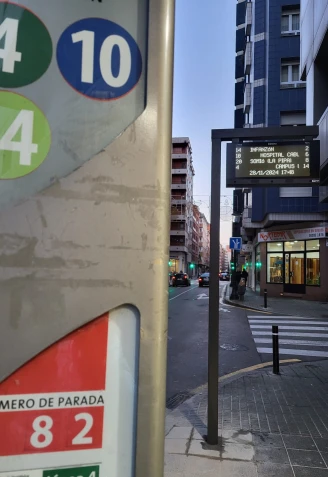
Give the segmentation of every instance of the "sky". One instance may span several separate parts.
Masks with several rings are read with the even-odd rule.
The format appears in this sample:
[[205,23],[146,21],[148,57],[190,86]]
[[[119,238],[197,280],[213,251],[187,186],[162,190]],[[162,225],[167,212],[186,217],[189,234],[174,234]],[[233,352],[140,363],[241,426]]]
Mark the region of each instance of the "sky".
[[[236,0],[176,0],[175,51],[173,118],[173,136],[189,137],[191,142],[195,170],[194,183],[194,200],[209,219],[210,195],[211,141],[211,129],[233,128],[234,116],[235,60],[235,28]],[[221,216],[225,219],[221,221],[221,241],[223,245],[227,244],[231,235],[232,189],[225,188],[225,146],[222,151],[221,196]]]

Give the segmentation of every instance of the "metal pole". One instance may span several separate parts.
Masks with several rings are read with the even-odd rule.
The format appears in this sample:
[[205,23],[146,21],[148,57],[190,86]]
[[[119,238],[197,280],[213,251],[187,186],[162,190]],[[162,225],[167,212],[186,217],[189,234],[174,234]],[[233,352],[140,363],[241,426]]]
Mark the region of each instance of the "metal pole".
[[273,373],[275,374],[279,374],[279,343],[278,326],[274,325],[273,327],[272,325],[272,339],[273,359]]
[[267,308],[267,289],[264,289],[264,308]]
[[211,222],[210,245],[210,273],[209,296],[209,316],[208,339],[208,411],[207,434],[207,442],[211,445],[218,445],[218,385],[219,363],[218,351],[219,341],[219,270],[220,248],[220,200],[221,178],[221,140],[212,140],[212,147],[211,182]]

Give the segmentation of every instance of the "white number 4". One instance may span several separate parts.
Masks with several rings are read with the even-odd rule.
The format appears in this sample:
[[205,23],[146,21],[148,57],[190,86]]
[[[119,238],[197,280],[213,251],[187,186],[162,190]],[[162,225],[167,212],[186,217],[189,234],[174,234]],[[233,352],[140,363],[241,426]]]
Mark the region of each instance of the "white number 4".
[[22,53],[16,51],[17,46],[18,32],[19,22],[17,19],[7,18],[0,24],[0,40],[5,37],[5,41],[4,48],[0,48],[0,57],[3,61],[2,66],[2,71],[6,73],[14,73],[15,65],[16,62],[21,62],[22,57]]
[[[32,154],[38,152],[38,145],[33,143],[34,112],[27,110],[21,110],[15,119],[4,134],[2,138],[0,138],[0,151],[2,150],[16,152],[20,152],[20,157],[19,164],[23,166],[30,166],[32,161]],[[15,136],[21,131],[21,140],[14,141]]]

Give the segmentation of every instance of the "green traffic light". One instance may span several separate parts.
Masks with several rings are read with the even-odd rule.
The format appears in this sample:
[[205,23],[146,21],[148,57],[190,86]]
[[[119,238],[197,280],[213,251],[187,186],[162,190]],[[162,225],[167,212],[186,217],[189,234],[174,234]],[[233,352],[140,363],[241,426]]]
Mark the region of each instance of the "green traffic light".
[[190,266],[190,268],[194,268],[194,264],[191,263]]

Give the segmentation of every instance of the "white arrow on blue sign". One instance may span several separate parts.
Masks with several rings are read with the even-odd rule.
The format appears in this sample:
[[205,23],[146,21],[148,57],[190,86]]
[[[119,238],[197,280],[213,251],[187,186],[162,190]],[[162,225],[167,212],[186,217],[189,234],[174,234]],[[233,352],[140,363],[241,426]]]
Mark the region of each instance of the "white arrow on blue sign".
[[230,240],[230,249],[240,251],[242,247],[242,238],[240,237],[231,237]]

